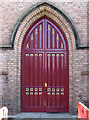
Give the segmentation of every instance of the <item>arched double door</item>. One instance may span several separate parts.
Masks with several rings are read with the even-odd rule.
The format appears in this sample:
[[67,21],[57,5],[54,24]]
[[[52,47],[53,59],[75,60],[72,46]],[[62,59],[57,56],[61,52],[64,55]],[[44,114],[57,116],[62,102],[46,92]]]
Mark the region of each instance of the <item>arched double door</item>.
[[42,17],[44,18],[41,18],[31,25],[25,35],[24,38],[22,45],[21,60],[21,111],[24,112],[68,112],[69,110],[69,88],[68,65],[68,48],[67,41],[65,35],[61,29],[55,22],[50,19],[46,17]]

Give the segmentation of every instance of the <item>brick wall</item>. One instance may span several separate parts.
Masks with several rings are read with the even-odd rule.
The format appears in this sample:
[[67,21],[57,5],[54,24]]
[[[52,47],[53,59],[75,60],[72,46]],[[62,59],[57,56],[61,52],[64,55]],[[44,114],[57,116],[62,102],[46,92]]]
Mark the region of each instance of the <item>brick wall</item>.
[[[87,4],[87,43],[89,46],[89,1]],[[89,71],[89,49],[87,52],[88,55],[87,60],[88,68],[87,66],[87,71]],[[88,94],[89,92],[89,75],[88,77],[87,82],[88,86],[87,88],[88,90]],[[88,101],[89,99],[89,93],[88,95]]]
[[[2,90],[1,94],[0,95],[0,105],[7,105],[9,109],[9,114],[14,114],[20,112],[20,70],[21,70],[20,66],[21,60],[20,61],[21,53],[21,48],[22,38],[24,38],[20,35],[26,20],[25,21],[25,22],[21,24],[20,28],[17,33],[18,34],[16,38],[15,37],[14,49],[12,50],[0,50],[0,58],[2,58],[1,62],[0,60],[0,65],[2,65],[2,68],[1,66],[0,71],[6,72],[8,74],[6,75],[2,75],[0,76],[1,80],[0,83],[0,87]],[[69,48],[69,67],[70,71],[69,78],[69,92],[70,112],[74,114],[76,113],[77,107],[77,102],[79,101],[83,101],[87,100],[87,97],[89,99],[88,93],[89,89],[88,87],[89,83],[88,82],[89,78],[86,76],[81,75],[81,72],[89,70],[88,68],[89,62],[88,60],[89,54],[88,55],[89,50],[78,50],[76,49],[75,40],[73,36],[73,35],[72,31],[70,35],[71,37],[69,41],[68,40]],[[37,2],[33,1],[25,2],[6,2],[0,3],[1,4],[0,8],[1,12],[0,21],[0,44],[9,45],[11,42],[12,33],[17,23],[24,14],[33,6],[37,4]],[[65,12],[73,23],[76,29],[79,36],[80,41],[80,45],[85,45],[88,43],[87,34],[87,6],[88,6],[87,2],[60,2],[54,1],[56,2],[50,2],[55,5],[63,11]],[[35,20],[32,19],[29,24]],[[27,18],[30,19],[30,18],[31,17]],[[28,28],[26,27],[25,27],[26,29]],[[19,40],[18,38],[19,36]]]

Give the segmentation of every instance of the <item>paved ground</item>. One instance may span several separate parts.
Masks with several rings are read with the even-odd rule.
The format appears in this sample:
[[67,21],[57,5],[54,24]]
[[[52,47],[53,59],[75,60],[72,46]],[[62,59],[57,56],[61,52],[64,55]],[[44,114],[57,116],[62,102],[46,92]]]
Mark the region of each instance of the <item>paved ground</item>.
[[38,120],[36,119],[41,120],[57,120],[55,119],[62,120],[77,120],[77,116],[71,115],[73,114],[65,113],[21,113],[16,115],[10,116],[9,115],[9,120],[12,120],[13,117],[13,120]]

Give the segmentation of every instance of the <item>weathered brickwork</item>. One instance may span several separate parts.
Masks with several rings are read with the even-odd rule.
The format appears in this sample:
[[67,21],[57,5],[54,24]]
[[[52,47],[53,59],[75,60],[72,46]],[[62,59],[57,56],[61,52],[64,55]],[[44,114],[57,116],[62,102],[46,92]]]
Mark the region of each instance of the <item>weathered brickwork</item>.
[[[89,1],[87,4],[87,43],[89,46]],[[87,71],[89,71],[89,51],[88,49],[87,54],[88,54],[87,63],[88,66]],[[89,77],[88,75],[87,84],[88,84],[87,88],[88,94],[89,92]],[[89,94],[88,95],[88,101],[89,99]]]
[[[76,49],[76,44],[74,35],[72,30],[69,24],[63,16],[58,12],[53,9],[48,5],[42,5],[38,7],[37,7],[24,18],[19,27],[14,40],[14,49],[12,50],[0,50],[0,65],[3,67],[0,67],[0,71],[6,72],[8,74],[6,75],[1,75],[0,78],[0,88],[2,91],[0,94],[0,106],[5,105],[9,108],[9,114],[15,114],[19,112],[20,112],[20,90],[21,84],[20,80],[21,72],[21,45],[25,34],[30,25],[39,18],[45,15],[49,17],[55,21],[62,29],[65,33],[68,42],[69,50],[69,109],[70,113],[76,114],[78,101],[84,101],[89,100],[88,92],[89,90],[89,77],[85,76],[84,77],[81,73],[84,71],[89,71],[89,60],[88,62],[89,56],[89,50],[80,50]],[[33,6],[37,4],[38,3],[34,1],[30,1],[28,2],[4,2],[1,6],[0,26],[0,31],[1,35],[0,40],[0,44],[2,44],[6,45],[11,43],[12,34],[15,27],[17,23],[24,14]],[[81,45],[85,45],[88,43],[87,32],[87,6],[88,6],[87,2],[82,3],[78,2],[52,2],[52,3],[65,12],[73,23],[78,33],[80,42]]]

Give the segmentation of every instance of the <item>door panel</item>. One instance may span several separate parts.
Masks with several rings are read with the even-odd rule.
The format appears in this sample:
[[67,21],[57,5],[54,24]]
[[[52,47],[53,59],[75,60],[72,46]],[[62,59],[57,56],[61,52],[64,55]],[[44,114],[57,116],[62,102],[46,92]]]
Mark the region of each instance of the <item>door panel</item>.
[[37,53],[29,52],[31,53],[26,53],[25,62],[27,64],[24,64],[24,68],[22,69],[25,69],[24,73],[23,73],[25,77],[25,85],[22,86],[24,86],[23,89],[24,98],[22,99],[24,99],[23,103],[24,105],[23,109],[25,109],[27,111],[36,111],[37,108],[37,112],[38,111],[42,110],[43,104],[43,83],[44,79],[43,74],[43,61],[44,53],[40,52],[40,53],[35,52]]
[[68,90],[69,92],[68,72],[68,47],[66,38],[63,32],[60,27],[56,25],[56,23],[48,18],[47,17],[43,17],[35,22],[27,31],[22,44],[21,63],[21,111],[24,112],[68,112],[69,101],[68,100],[69,95]]
[[58,113],[61,109],[61,108],[65,110],[65,89],[66,91],[65,84],[66,84],[65,77],[65,64],[64,59],[65,61],[65,57],[64,53],[54,52],[47,52],[45,56],[46,57],[45,60],[46,58],[45,64],[46,62],[45,67],[46,77],[45,77],[47,81],[47,89],[46,87],[47,91],[46,93],[47,95],[47,111],[50,112],[57,112],[58,110]]
[[37,50],[35,49],[40,50],[44,49],[43,48],[43,38],[44,40],[43,34],[44,30],[43,32],[44,20],[39,21],[36,25],[33,26],[35,27],[33,27],[28,31],[26,36],[25,37],[25,41],[22,42],[26,42],[24,44],[24,48],[26,48],[26,50]]
[[56,25],[53,24],[53,23],[46,19],[45,22],[46,29],[45,29],[47,33],[47,34],[45,39],[47,44],[46,43],[46,47],[47,51],[49,49],[56,50],[54,49],[59,50],[66,49],[66,45],[65,44],[63,35],[59,29],[58,29]]

